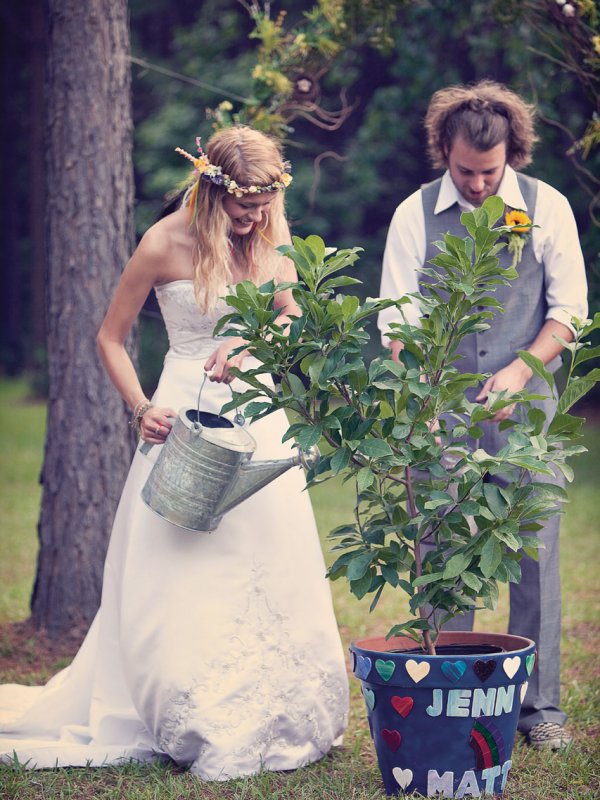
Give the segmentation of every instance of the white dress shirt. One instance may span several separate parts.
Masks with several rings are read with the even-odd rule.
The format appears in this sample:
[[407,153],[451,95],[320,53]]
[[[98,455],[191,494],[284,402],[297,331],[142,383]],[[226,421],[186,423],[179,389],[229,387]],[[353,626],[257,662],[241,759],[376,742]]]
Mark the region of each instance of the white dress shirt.
[[[535,259],[544,267],[547,310],[546,318],[557,320],[571,329],[571,317],[586,319],[588,311],[585,266],[574,215],[567,199],[559,191],[539,180],[534,222],[538,227],[532,229],[532,242]],[[388,233],[384,256],[380,292],[380,297],[397,299],[409,293],[418,292],[418,272],[424,265],[426,250],[425,221],[420,189],[399,205],[392,219]],[[462,211],[472,211],[473,207],[458,191],[447,170],[442,179],[434,213],[438,214],[457,203]],[[514,170],[507,165],[497,193],[510,208],[528,211]],[[401,315],[397,309],[389,308],[380,313],[378,323],[384,346],[390,345],[386,333],[391,322],[403,322]],[[421,316],[417,300],[413,300],[412,304],[401,306],[407,321],[418,326]]]

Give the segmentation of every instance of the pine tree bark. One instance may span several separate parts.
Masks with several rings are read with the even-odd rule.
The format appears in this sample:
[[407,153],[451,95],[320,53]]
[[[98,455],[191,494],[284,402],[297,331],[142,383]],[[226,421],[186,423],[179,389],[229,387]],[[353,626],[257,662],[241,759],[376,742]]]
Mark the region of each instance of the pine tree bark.
[[132,437],[127,425],[128,410],[108,380],[96,352],[95,337],[133,243],[133,215],[132,132],[127,0],[49,0],[46,133],[47,163],[47,192],[46,217],[48,260],[47,306],[49,395],[41,513],[38,528],[40,548],[31,606],[33,622],[54,637],[92,619],[99,605],[104,557],[112,522],[132,452]]

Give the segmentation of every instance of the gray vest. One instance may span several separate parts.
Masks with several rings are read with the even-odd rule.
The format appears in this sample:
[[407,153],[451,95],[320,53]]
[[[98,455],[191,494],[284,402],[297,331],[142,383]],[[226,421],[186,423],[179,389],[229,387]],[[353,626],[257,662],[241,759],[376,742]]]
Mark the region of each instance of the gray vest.
[[[491,309],[495,314],[488,331],[469,335],[463,339],[459,351],[463,357],[456,365],[462,372],[493,373],[505,366],[515,357],[517,350],[527,348],[535,338],[545,322],[547,309],[544,268],[535,258],[530,235],[524,247],[521,260],[517,267],[519,277],[508,286],[497,286],[494,295],[504,308],[504,313]],[[442,239],[446,231],[463,239],[468,233],[460,221],[460,210],[457,204],[435,216],[434,210],[438,197],[441,178],[421,187],[421,191],[425,220],[425,230],[427,246],[425,259],[426,263],[440,252],[432,243]],[[526,204],[529,216],[535,221],[535,211],[538,183],[536,179],[518,173],[518,182]],[[513,256],[504,248],[499,254],[500,262],[505,268],[509,266]],[[558,357],[546,366],[551,373],[560,367],[562,360]],[[420,276],[420,289],[426,292],[426,284],[432,280],[427,276]]]

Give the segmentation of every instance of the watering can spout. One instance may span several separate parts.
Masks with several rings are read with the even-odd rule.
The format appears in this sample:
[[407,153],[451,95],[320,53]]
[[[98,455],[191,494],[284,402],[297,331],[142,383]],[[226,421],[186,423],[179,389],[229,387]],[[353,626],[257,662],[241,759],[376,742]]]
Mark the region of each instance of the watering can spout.
[[213,513],[218,517],[233,508],[292,467],[301,465],[307,469],[312,467],[318,462],[320,455],[318,448],[314,445],[306,452],[299,449],[297,454],[287,459],[283,459],[256,461],[247,461],[241,465],[234,481]]

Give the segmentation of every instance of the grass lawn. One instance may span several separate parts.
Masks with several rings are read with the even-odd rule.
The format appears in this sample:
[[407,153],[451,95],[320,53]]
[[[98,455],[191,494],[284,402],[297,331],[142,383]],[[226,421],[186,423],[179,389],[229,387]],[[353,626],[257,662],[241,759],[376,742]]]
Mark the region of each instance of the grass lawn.
[[[561,755],[534,752],[518,740],[513,753],[513,767],[504,800],[589,800],[600,797],[600,659],[597,652],[600,595],[597,574],[600,551],[598,496],[600,484],[600,426],[588,425],[585,442],[590,451],[575,462],[576,476],[562,528],[563,638],[563,702],[576,743],[570,751]],[[48,800],[52,798],[119,800],[263,800],[290,798],[301,800],[381,800],[385,797],[368,732],[364,708],[357,681],[352,679],[350,725],[343,746],[315,765],[290,773],[265,773],[252,778],[220,784],[207,784],[169,765],[130,765],[118,768],[62,770],[35,772],[0,767],[0,800]],[[26,399],[26,387],[23,381],[1,380],[0,385],[0,625],[0,681],[42,682],[66,663],[65,654],[44,647],[35,635],[13,637],[9,623],[24,621],[28,615],[28,600],[35,572],[36,528],[40,497],[38,477],[43,455],[45,408]],[[360,603],[350,596],[344,582],[332,583],[334,602],[344,644],[365,633],[386,632],[407,607],[401,595],[384,594],[377,610],[370,616],[367,603]],[[351,516],[351,486],[329,482],[311,492],[327,559],[331,560],[326,532]],[[480,612],[477,629],[502,630],[507,618],[507,593],[503,591],[498,612]]]

